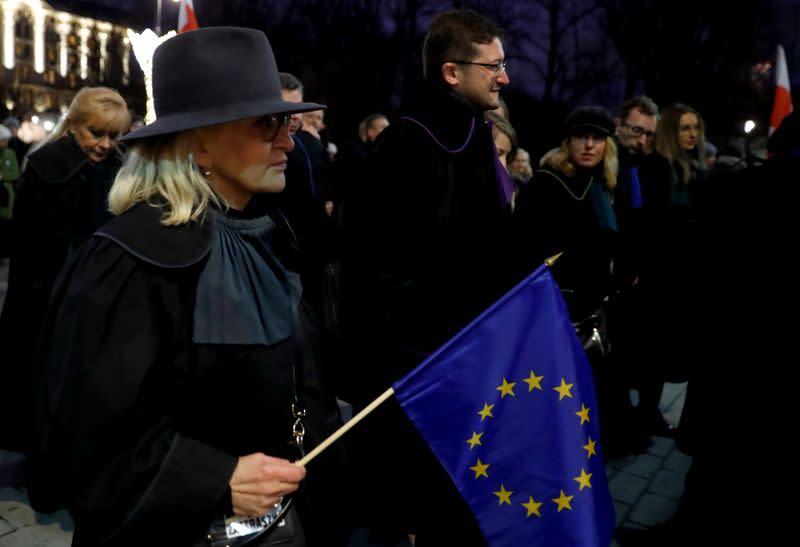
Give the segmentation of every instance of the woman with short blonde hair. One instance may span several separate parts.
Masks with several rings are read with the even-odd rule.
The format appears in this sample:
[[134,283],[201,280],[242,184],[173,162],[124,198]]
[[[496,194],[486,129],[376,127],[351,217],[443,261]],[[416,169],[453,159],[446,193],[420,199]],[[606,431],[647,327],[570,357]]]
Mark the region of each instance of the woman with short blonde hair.
[[[129,113],[125,101],[116,90],[104,87],[87,87],[78,91],[65,116],[53,134],[28,153],[16,188],[12,222],[14,237],[11,243],[8,291],[0,320],[0,347],[4,348],[1,372],[10,385],[18,386],[0,400],[0,411],[4,410],[28,418],[31,413],[30,393],[32,360],[48,299],[56,278],[66,262],[97,229],[111,218],[107,202],[108,192],[123,159],[117,142],[129,123]],[[22,419],[14,422],[3,440],[8,448],[27,449],[31,427]]]
[[255,193],[276,193],[284,190],[287,154],[295,146],[287,128],[292,114],[325,108],[315,103],[292,103],[282,100],[276,63],[267,38],[258,30],[229,27],[209,27],[177,35],[156,48],[153,60],[156,121],[122,137],[131,150],[110,191],[109,206],[116,217],[98,230],[68,265],[51,300],[41,387],[45,394],[36,421],[39,456],[29,491],[36,509],[48,502],[66,506],[76,521],[74,545],[118,545],[343,545],[347,535],[341,515],[329,510],[340,496],[337,449],[315,461],[312,480],[304,481],[306,469],[292,463],[339,425],[338,407],[318,368],[316,335],[304,303],[299,277],[292,269],[297,255],[290,226],[276,210],[260,217],[247,207]]
[[[611,191],[615,189],[617,184],[618,164],[617,146],[612,137],[605,137],[602,142],[604,143],[604,148],[603,155],[599,159],[602,164],[602,177],[599,179],[607,190]],[[564,173],[568,177],[575,177],[577,170],[576,165],[574,161],[571,157],[570,146],[570,141],[571,137],[567,137],[561,143],[558,149],[548,156],[545,164]]]
[[611,259],[617,226],[611,200],[617,179],[617,149],[612,138],[615,128],[614,118],[604,109],[599,107],[579,107],[565,119],[561,146],[551,151],[529,182],[521,187],[514,212],[514,220],[520,260],[524,271],[531,271],[549,257],[564,252],[553,268],[553,275],[563,291],[573,321],[579,321],[595,312],[609,293]]
[[109,133],[121,136],[130,125],[131,116],[125,101],[116,90],[106,87],[84,87],[77,92],[64,116],[48,138],[43,141],[44,144],[58,140],[93,120],[98,127],[108,129]]

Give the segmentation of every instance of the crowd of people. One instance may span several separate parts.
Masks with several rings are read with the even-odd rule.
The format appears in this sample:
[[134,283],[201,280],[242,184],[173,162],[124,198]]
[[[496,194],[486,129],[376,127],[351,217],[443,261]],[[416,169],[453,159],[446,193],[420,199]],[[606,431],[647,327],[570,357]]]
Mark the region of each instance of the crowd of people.
[[[731,308],[723,291],[741,279],[732,248],[720,239],[741,233],[743,184],[797,167],[798,115],[792,114],[770,142],[773,156],[759,171],[719,169],[707,160],[706,129],[699,111],[678,102],[662,110],[648,96],[631,97],[613,114],[601,106],[577,106],[553,134],[558,146],[538,159],[522,148],[501,91],[510,81],[500,27],[472,10],[451,10],[433,18],[422,48],[425,84],[402,115],[366,114],[352,142],[337,146],[326,139],[323,105],[305,101],[302,81],[278,68],[264,33],[240,28],[206,28],[178,35],[156,49],[153,66],[156,121],[144,126],[116,91],[102,87],[81,89],[55,131],[30,149],[14,134],[20,123],[9,117],[0,129],[0,255],[10,255],[8,292],[0,320],[4,412],[23,416],[0,440],[0,447],[27,453],[29,497],[39,511],[68,507],[75,521],[74,545],[345,545],[354,526],[368,528],[373,544],[396,545],[412,535],[417,546],[486,544],[468,505],[396,403],[388,402],[306,469],[292,463],[342,424],[337,398],[361,410],[549,257],[563,253],[551,269],[593,369],[602,429],[601,449],[607,458],[646,451],[653,435],[678,438],[678,447],[695,458],[675,535],[698,527],[703,500],[726,491],[723,481],[710,477],[720,457],[710,440],[711,421],[703,406],[722,398],[710,315]],[[690,395],[679,428],[667,423],[658,409],[664,382],[688,381]],[[745,354],[764,341],[755,327],[737,349]],[[747,214],[761,219],[773,205],[751,201]],[[659,544],[640,535],[619,537],[628,544]],[[761,309],[747,300],[739,311]]]

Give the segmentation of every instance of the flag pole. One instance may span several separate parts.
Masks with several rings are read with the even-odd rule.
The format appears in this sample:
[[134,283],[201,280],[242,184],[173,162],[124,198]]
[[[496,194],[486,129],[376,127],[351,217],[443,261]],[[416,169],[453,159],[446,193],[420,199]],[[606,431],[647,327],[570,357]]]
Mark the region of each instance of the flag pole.
[[389,388],[360,412],[331,435],[300,460],[296,461],[295,464],[303,468],[312,460],[334,442],[344,435],[348,431],[389,398],[394,395],[394,388]]
[[[297,466],[304,467],[328,447],[344,435],[348,431],[362,420],[395,393],[393,388],[389,388],[382,394],[326,439],[306,455],[298,461],[294,462]],[[547,267],[552,267],[563,254],[563,251],[546,259],[544,262]]]

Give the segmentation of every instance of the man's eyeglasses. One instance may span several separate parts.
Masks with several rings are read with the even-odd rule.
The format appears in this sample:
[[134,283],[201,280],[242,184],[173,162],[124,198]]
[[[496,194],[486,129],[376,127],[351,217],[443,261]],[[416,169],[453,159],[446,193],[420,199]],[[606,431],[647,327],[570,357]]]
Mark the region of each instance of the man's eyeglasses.
[[640,126],[627,124],[623,124],[623,128],[624,127],[629,130],[632,134],[638,138],[644,135],[647,139],[651,139],[655,137],[656,133],[652,131],[645,130],[644,128]]
[[451,62],[459,64],[465,64],[481,66],[490,70],[495,74],[501,71],[507,71],[507,61],[501,61],[497,63],[484,63],[468,61],[461,61],[457,60]]
[[272,141],[277,137],[281,127],[284,126],[288,126],[291,120],[291,114],[268,114],[270,115],[265,115],[258,119],[256,123],[262,127],[264,132],[263,137],[266,143]]

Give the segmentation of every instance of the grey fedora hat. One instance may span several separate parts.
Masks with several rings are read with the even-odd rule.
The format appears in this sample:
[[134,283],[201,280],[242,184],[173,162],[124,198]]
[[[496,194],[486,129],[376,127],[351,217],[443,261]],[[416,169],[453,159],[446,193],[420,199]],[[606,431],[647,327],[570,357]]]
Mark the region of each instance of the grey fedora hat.
[[235,27],[207,27],[177,35],[156,48],[153,59],[153,96],[157,119],[152,123],[125,135],[119,140],[130,141],[267,114],[306,112],[326,108],[322,104],[285,102],[282,98],[279,78],[274,54],[265,33],[257,30]]

